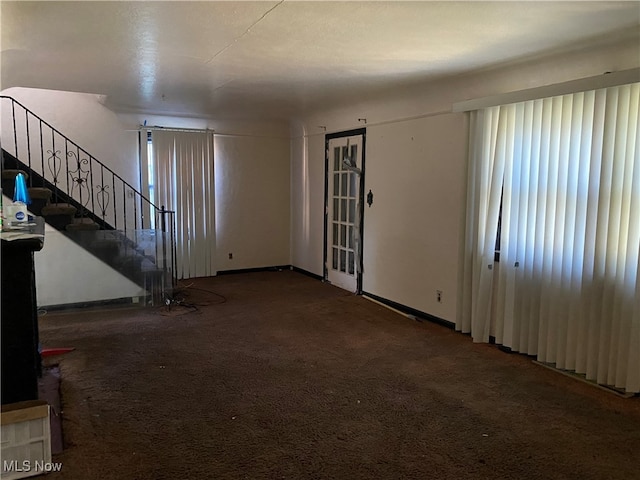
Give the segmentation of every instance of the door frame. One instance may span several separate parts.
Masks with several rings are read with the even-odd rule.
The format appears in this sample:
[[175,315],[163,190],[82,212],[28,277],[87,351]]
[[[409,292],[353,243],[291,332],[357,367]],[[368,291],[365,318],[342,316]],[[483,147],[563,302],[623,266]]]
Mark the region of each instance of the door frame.
[[323,281],[328,282],[327,254],[328,238],[328,209],[329,194],[328,190],[329,182],[329,141],[332,139],[362,135],[361,170],[358,202],[360,206],[359,214],[360,216],[360,249],[359,268],[356,275],[356,294],[361,295],[363,291],[362,280],[362,274],[364,251],[364,199],[366,143],[366,128],[359,128],[346,131],[325,134],[325,146],[324,197],[324,227],[323,250]]

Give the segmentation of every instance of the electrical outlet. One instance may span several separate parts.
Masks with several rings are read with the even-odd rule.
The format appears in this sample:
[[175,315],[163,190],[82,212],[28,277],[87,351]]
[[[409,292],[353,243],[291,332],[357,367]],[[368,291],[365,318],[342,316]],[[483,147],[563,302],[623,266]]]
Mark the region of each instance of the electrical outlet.
[[442,303],[442,296],[443,292],[440,290],[436,290],[436,298],[438,303]]
[[229,259],[233,259],[233,254],[231,253],[229,253],[228,256]]

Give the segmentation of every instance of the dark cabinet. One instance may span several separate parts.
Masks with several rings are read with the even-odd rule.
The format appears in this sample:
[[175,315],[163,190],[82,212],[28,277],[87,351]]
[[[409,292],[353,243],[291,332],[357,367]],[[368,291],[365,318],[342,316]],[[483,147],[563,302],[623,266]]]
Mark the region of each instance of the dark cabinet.
[[36,218],[36,226],[18,231],[2,232],[1,251],[1,333],[1,396],[2,404],[12,403],[28,400],[38,399],[38,378],[41,374],[41,360],[39,350],[39,342],[34,262],[34,252],[42,250],[44,239],[44,227],[41,218]]

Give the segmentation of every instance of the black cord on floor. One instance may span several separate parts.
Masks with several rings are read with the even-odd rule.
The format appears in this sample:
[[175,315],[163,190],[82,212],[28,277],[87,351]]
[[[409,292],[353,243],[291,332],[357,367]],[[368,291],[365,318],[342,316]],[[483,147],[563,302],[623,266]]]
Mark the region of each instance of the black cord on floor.
[[[192,309],[192,311],[200,311],[199,307],[203,306],[218,305],[226,302],[227,298],[222,295],[210,290],[198,287],[194,287],[192,282],[191,284],[184,286],[180,286],[176,288],[176,292],[172,298],[167,297],[165,306],[160,307],[166,311],[170,310],[172,306],[180,306]],[[188,289],[202,291],[217,297],[222,300],[212,304],[208,303],[204,304],[191,303],[187,303],[184,297],[188,297]]]
[[219,302],[215,303],[216,305],[219,304],[225,303],[228,299],[226,297],[222,295],[210,290],[197,287],[189,286],[188,288],[205,292],[216,296],[221,299],[223,299]]

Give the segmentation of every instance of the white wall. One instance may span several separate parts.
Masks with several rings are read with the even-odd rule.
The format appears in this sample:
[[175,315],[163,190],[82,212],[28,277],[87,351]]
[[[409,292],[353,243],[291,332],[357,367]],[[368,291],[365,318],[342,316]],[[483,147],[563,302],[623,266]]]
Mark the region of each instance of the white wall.
[[324,137],[319,135],[313,136],[300,136],[292,138],[291,143],[291,256],[290,264],[317,275],[323,275],[322,265],[324,242],[322,231],[324,213]]
[[[367,126],[365,193],[371,189],[374,194],[374,205],[364,211],[364,261],[363,290],[455,323],[463,219],[465,207],[466,159],[468,128],[465,114],[452,114],[452,104],[466,100],[599,75],[608,72],[640,67],[640,46],[635,35],[631,38],[614,39],[602,46],[558,53],[468,75],[438,80],[381,93],[377,97],[314,113],[292,124],[292,240],[292,264],[316,274],[322,274],[324,222],[324,132],[318,125],[326,126],[327,134]],[[435,290],[443,290],[443,303],[436,303]]]
[[[99,161],[106,165],[135,188],[139,190],[138,141],[137,132],[125,130],[117,115],[102,105],[100,95],[29,88],[14,87],[1,91],[2,95],[10,96],[57,129]],[[4,132],[9,121],[7,113],[3,109],[3,138],[12,138]]]
[[39,307],[126,298],[146,296],[145,290],[79,246],[55,229],[46,225],[44,247],[34,255],[37,301]]
[[[456,320],[457,260],[461,237],[461,222],[464,209],[464,190],[467,132],[466,115],[450,113],[374,126],[367,128],[365,159],[365,195],[370,189],[374,195],[373,205],[364,207],[363,290],[368,292],[451,321]],[[318,275],[323,275],[324,215],[324,172],[325,156],[324,134],[292,138],[292,265]],[[443,291],[442,302],[436,302],[436,290]]]
[[[289,210],[290,204],[289,155],[290,141],[285,137],[256,137],[216,135],[214,139],[215,147],[216,217],[217,270],[229,270],[290,264],[290,228]],[[229,252],[234,257],[229,260]]]
[[[55,229],[45,224],[45,236],[43,249],[34,253],[37,303],[38,307],[127,298],[145,296],[146,292],[142,288],[89,253]],[[11,199],[3,194],[3,205],[10,205]]]
[[[371,127],[367,132],[365,192],[372,190],[374,201],[371,207],[365,205],[363,290],[451,321],[455,318],[457,270],[456,258],[460,247],[460,217],[464,204],[464,180],[460,172],[464,170],[466,147],[466,117],[462,114],[449,114],[409,121]],[[436,290],[442,291],[442,303],[436,302]]]

